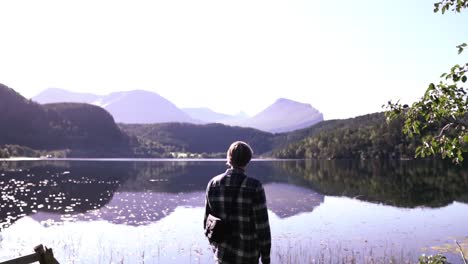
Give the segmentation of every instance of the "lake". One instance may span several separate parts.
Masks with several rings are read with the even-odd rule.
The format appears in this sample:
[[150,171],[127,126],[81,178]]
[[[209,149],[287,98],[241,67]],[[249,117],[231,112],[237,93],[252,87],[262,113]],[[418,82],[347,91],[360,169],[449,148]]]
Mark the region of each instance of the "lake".
[[[206,184],[214,176],[226,170],[225,162],[221,160],[33,160],[29,161],[0,161],[1,202],[0,207],[0,261],[31,253],[34,246],[41,244],[53,248],[55,256],[62,263],[212,263],[212,253],[203,233],[202,225]],[[249,167],[246,174],[262,181],[266,192],[272,235],[272,263],[331,263],[354,262],[361,263],[416,262],[419,255],[444,252],[452,263],[462,263],[455,240],[460,242],[468,254],[468,170],[445,162],[427,161],[346,161],[254,160]]]

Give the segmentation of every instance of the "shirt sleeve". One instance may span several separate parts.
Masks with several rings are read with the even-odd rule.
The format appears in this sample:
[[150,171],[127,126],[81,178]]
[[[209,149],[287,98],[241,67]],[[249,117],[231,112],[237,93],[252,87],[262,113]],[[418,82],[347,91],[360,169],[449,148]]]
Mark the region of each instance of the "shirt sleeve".
[[210,181],[206,189],[205,202],[205,210],[203,222],[203,230],[205,230],[206,224],[206,223],[208,216],[211,212],[209,202],[209,191],[211,183],[211,181]]
[[254,219],[258,240],[258,244],[260,248],[261,260],[263,264],[269,264],[270,262],[271,240],[271,236],[269,222],[265,193],[263,188],[264,187],[260,185],[257,189],[254,199],[254,206],[253,210],[254,214]]

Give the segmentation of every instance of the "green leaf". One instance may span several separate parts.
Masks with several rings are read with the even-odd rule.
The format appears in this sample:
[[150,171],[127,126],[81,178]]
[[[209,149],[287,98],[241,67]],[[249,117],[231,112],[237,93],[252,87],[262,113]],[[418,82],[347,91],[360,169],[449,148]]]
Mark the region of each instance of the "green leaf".
[[[432,155],[439,155],[443,158],[450,158],[455,163],[459,164],[463,159],[463,154],[468,153],[468,134],[466,133],[465,126],[450,131],[439,137],[434,135],[434,129],[442,129],[443,120],[447,118],[456,122],[463,121],[468,113],[468,108],[466,104],[467,89],[459,82],[468,83],[468,62],[461,66],[457,64],[452,67],[449,72],[440,75],[441,79],[437,85],[431,84],[427,88],[423,96],[410,107],[406,109],[400,104],[389,104],[388,108],[393,111],[393,116],[399,115],[403,121],[402,132],[409,138],[423,138],[421,145],[416,147],[415,152],[415,157],[424,157]],[[439,0],[434,4],[435,12],[445,13],[447,11],[458,12],[462,9],[468,9],[468,0]],[[459,54],[468,48],[467,42],[456,46]],[[442,133],[447,129],[443,128]],[[388,117],[392,115],[385,115]]]

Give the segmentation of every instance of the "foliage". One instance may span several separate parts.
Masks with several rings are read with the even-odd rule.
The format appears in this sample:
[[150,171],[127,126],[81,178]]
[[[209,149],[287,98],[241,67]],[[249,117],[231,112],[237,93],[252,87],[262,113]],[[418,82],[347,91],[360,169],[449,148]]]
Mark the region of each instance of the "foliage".
[[[219,124],[197,125],[181,123],[169,123],[146,125],[121,125],[123,131],[115,123],[111,115],[103,109],[93,105],[78,103],[58,103],[41,105],[26,99],[12,89],[0,84],[0,123],[3,129],[0,130],[0,145],[15,145],[27,147],[33,149],[43,151],[66,150],[49,155],[55,156],[82,157],[150,157],[165,158],[174,157],[173,153],[187,154],[198,157],[217,157],[224,156],[229,145],[236,140],[243,140],[249,142],[258,154],[272,150],[273,134],[250,128],[232,127]],[[16,155],[2,150],[1,157]]]
[[434,12],[436,13],[440,11],[443,15],[447,10],[449,10],[460,13],[462,9],[463,9],[468,7],[468,0],[441,0],[443,1],[436,2],[434,5]]
[[[374,159],[378,158],[395,159],[402,159],[411,157],[411,153],[419,143],[419,139],[406,137],[401,135],[402,121],[397,119],[389,124],[386,124],[384,113],[375,113],[354,118],[342,120],[325,121],[320,124],[320,128],[312,131],[304,139],[291,143],[284,147],[273,150],[271,156],[278,158],[335,159]],[[315,126],[310,128],[311,131]]]
[[[411,137],[415,135],[422,135],[422,143],[416,150],[416,156],[424,157],[430,155],[441,154],[443,158],[449,158],[456,163],[461,163],[464,159],[463,155],[468,151],[468,99],[466,83],[468,79],[468,63],[453,66],[448,73],[441,74],[441,81],[437,84],[431,83],[421,99],[410,106],[396,102],[389,101],[387,105],[387,116],[389,120],[402,116],[405,120],[402,132]],[[448,9],[459,13],[463,9],[468,7],[468,0],[444,0],[434,4],[435,6],[434,12],[438,12],[445,13]],[[462,53],[468,44],[464,43],[457,46],[458,54]]]
[[423,255],[419,257],[419,264],[447,264],[449,263],[446,257],[440,254],[435,255],[431,255],[427,256],[423,254]]
[[[116,125],[111,115],[101,108],[87,104],[65,103],[41,105],[26,99],[8,87],[0,85],[0,124],[4,124],[5,129],[0,130],[0,145],[16,145],[38,150],[41,156],[50,155],[56,157],[145,157],[170,158],[176,155],[182,157],[224,157],[228,145],[236,140],[244,140],[252,145],[255,154],[280,158],[345,159],[359,159],[390,158],[394,159],[409,158],[420,143],[420,138],[401,135],[402,120],[397,118],[387,125],[383,112],[350,119],[324,121],[307,128],[287,133],[273,134],[254,129],[216,124],[199,125],[183,123],[144,124],[140,125],[124,124]],[[2,151],[1,156],[12,156],[11,151]]]
[[136,157],[140,157],[163,158],[170,158],[173,156],[169,153],[177,151],[176,150],[175,146],[161,144],[160,142],[147,139],[143,137],[131,136],[131,141],[132,151]]
[[16,145],[6,145],[5,144],[4,149],[9,156],[16,157],[39,157],[41,156],[41,152],[30,148],[28,147]]
[[46,109],[58,115],[60,119],[65,120],[65,124],[55,128],[57,138],[63,140],[58,142],[61,146],[65,146],[83,149],[90,149],[97,147],[111,149],[115,147],[125,147],[128,143],[128,137],[120,131],[113,118],[107,111],[97,106],[79,103],[57,103],[55,104],[46,104],[42,106]]
[[[272,149],[273,134],[250,128],[236,127],[228,126],[220,124],[212,124],[200,125],[185,123],[161,123],[157,124],[119,124],[120,128],[129,135],[136,138],[133,142],[138,142],[136,149],[139,153],[144,152],[157,153],[161,154],[170,152],[203,153],[225,153],[230,144],[237,140],[242,140],[248,142],[252,147],[256,155],[257,154],[263,153]],[[212,154],[205,154],[209,156]]]
[[[38,150],[44,150],[48,151],[60,149],[71,149],[70,155],[103,156],[129,154],[129,139],[116,125],[111,115],[101,108],[94,105],[65,103],[59,104],[41,105],[25,98],[7,86],[0,84],[0,123],[2,127],[0,131],[0,145],[16,145]],[[8,156],[27,155],[37,156],[37,153],[20,151],[21,153],[14,153],[10,150]],[[54,153],[59,156],[66,154],[66,150]],[[6,156],[6,152],[1,155]]]
[[0,148],[0,158],[9,158],[10,156],[10,154],[7,148]]

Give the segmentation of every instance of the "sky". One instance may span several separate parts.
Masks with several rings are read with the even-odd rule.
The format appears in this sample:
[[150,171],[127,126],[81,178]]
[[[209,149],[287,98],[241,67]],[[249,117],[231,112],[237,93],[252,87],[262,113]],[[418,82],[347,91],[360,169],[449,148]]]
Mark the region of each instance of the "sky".
[[306,1],[248,0],[224,1],[220,0],[120,1],[66,1],[0,0],[0,81],[29,99],[49,87],[103,95],[118,91],[141,89],[158,93],[179,107],[207,107],[217,112],[233,114],[243,111],[250,115],[258,113],[280,97],[310,104],[323,113],[325,119],[347,118],[383,110],[382,106],[389,100],[411,103],[422,96],[429,83],[439,81],[439,76],[450,69],[453,64],[466,62],[466,54],[458,55],[455,46],[468,41],[468,13],[433,14],[433,0],[312,0]]

